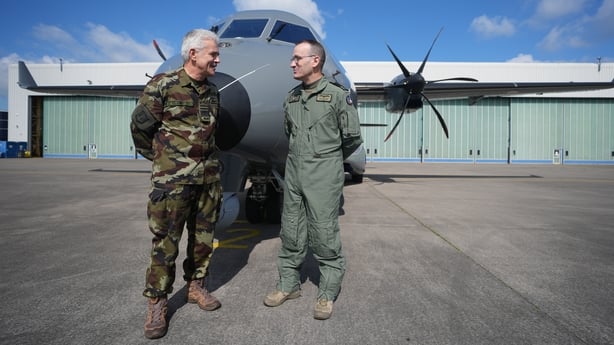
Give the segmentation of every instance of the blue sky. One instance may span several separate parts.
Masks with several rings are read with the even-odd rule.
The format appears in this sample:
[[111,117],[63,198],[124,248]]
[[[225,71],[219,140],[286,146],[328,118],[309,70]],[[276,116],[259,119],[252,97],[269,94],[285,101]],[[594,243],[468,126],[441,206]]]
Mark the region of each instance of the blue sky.
[[138,62],[161,61],[151,42],[156,39],[167,56],[178,53],[184,32],[196,27],[207,28],[235,11],[254,9],[278,9],[290,11],[309,21],[320,34],[335,56],[342,61],[393,61],[386,47],[387,42],[403,61],[421,61],[440,27],[445,27],[431,54],[430,61],[470,62],[474,61],[495,62],[517,61],[532,62],[595,62],[600,57],[602,62],[614,62],[614,0],[511,0],[505,1],[475,0],[471,1],[443,0],[416,1],[400,0],[367,1],[361,0],[221,0],[216,2],[184,0],[180,2],[152,0],[146,1],[107,0],[90,2],[81,0],[33,1],[5,0],[2,6],[4,15],[0,23],[0,110],[7,110],[7,85],[8,65],[21,60],[32,63],[63,63],[108,62]]

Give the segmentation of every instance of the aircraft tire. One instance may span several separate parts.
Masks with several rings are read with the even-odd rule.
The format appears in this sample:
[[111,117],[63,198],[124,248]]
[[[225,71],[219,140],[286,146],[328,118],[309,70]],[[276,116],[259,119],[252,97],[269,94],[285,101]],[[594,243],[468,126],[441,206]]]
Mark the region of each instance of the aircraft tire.
[[248,222],[252,224],[258,224],[263,222],[265,217],[265,211],[264,206],[262,202],[255,201],[250,197],[253,192],[254,191],[249,187],[245,200],[245,215]]
[[352,174],[351,176],[352,182],[357,183],[362,183],[363,181],[363,174]]
[[268,197],[266,201],[264,206],[265,210],[265,217],[267,222],[271,224],[281,224],[282,202],[283,198],[281,193],[277,191],[271,186],[268,190]]

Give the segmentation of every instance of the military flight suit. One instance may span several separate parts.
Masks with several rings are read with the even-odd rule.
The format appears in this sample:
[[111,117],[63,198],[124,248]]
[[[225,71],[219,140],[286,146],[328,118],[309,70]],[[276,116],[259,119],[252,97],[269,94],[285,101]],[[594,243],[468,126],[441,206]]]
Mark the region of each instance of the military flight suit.
[[206,81],[200,82],[192,80],[182,67],[174,71],[155,76],[146,86],[132,115],[131,130],[137,151],[152,162],[151,190],[147,208],[149,227],[154,236],[152,242],[151,261],[146,274],[146,286],[143,294],[147,297],[163,296],[171,292],[175,276],[175,261],[184,226],[187,222],[188,239],[185,260],[183,264],[184,280],[194,280],[206,277],[213,248],[213,233],[222,200],[222,193],[215,135],[219,110],[219,94],[215,85]]
[[323,78],[312,85],[301,85],[291,90],[284,103],[286,133],[289,139],[289,150],[285,171],[285,183],[282,220],[280,237],[282,241],[277,263],[280,276],[277,289],[286,293],[300,289],[300,269],[309,246],[319,263],[320,275],[318,298],[333,301],[337,297],[345,271],[345,261],[342,251],[338,221],[338,215],[344,179],[343,160],[349,156],[362,142],[357,111],[352,102],[349,91]]

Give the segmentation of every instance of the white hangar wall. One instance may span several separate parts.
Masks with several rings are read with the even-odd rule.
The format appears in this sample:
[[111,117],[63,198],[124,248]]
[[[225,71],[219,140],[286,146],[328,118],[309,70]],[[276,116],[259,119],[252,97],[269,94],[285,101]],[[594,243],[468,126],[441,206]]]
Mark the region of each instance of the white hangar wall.
[[[477,79],[481,82],[607,82],[614,80],[614,63],[507,63],[473,62],[427,62],[424,69],[423,74],[426,80],[434,80],[453,77],[469,77]],[[402,73],[395,62],[343,61],[343,65],[354,82],[368,83],[387,82]],[[561,93],[555,94],[549,94],[548,97],[581,98],[614,98],[614,89],[598,91]],[[422,62],[402,62],[410,72],[418,70]],[[541,97],[541,95],[529,95],[524,97]]]
[[[94,85],[124,85],[145,84],[149,79],[146,74],[152,75],[161,63],[89,63],[85,64],[71,63],[58,64],[27,64],[29,69],[38,85],[49,86]],[[18,65],[12,63],[9,67],[8,84],[8,96],[9,120],[8,141],[28,141],[29,129],[29,96],[42,96],[46,94],[32,92],[21,88],[18,84]]]
[[[614,89],[607,90],[485,99],[470,107],[466,100],[436,101],[435,104],[446,119],[450,132],[450,139],[446,139],[432,110],[428,107],[406,117],[391,139],[384,144],[383,139],[399,115],[386,113],[382,103],[358,103],[362,123],[384,123],[389,127],[364,127],[363,133],[370,160],[389,161],[503,163],[559,163],[614,164]],[[130,115],[135,99],[71,96],[44,95],[27,91],[17,86],[17,64],[9,67],[9,102],[8,141],[25,142],[35,156],[88,158],[135,158],[127,130]],[[430,80],[459,76],[472,77],[482,81],[517,81],[537,82],[541,81],[610,82],[614,77],[614,64],[568,63],[464,63],[428,62],[424,72],[425,79]],[[115,63],[111,64],[28,64],[29,68],[37,83],[44,86],[89,85],[122,85],[145,84],[158,67],[160,63]],[[388,82],[400,73],[396,62],[365,62],[347,61],[343,64],[353,82]],[[42,107],[44,114],[41,121],[35,121],[32,114],[36,107]],[[417,70],[421,62],[403,62],[409,70]]]
[[[415,113],[406,115],[395,133],[386,143],[384,139],[400,115],[386,113],[382,102],[359,102],[359,112],[362,123],[384,124],[388,127],[363,127],[362,131],[369,160],[390,161],[439,162],[596,164],[614,164],[614,89],[594,91],[538,94],[509,97],[482,99],[474,105],[469,105],[467,100],[441,100],[433,102],[445,119],[449,128],[450,138],[445,137],[434,113],[428,105]],[[486,82],[610,82],[614,79],[614,63],[468,63],[428,62],[423,72],[425,79],[434,80],[452,77],[470,77]],[[375,83],[388,81],[401,73],[396,62],[354,62],[342,62],[348,73],[356,83]],[[403,62],[408,70],[417,71],[421,62]]]

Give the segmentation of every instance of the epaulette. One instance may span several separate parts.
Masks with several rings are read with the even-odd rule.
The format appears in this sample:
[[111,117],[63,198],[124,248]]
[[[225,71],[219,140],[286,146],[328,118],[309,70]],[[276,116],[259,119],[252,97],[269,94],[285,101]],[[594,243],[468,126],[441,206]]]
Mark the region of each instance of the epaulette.
[[298,85],[291,89],[291,90],[287,93],[292,94],[298,91],[299,93],[302,89],[302,84],[298,84]]
[[335,80],[331,80],[327,78],[327,79],[329,82],[329,83],[338,87],[345,91],[348,91],[348,89],[343,85],[339,83]]

